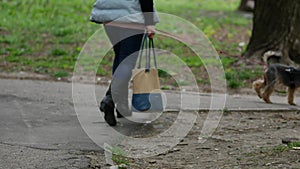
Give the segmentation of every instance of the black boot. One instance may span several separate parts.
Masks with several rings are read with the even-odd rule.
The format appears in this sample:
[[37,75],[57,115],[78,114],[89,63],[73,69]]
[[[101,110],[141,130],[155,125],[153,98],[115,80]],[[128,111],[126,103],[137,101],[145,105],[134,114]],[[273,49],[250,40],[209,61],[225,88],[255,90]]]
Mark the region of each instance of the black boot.
[[111,95],[106,95],[103,99],[100,104],[100,109],[103,113],[104,111],[104,118],[107,123],[111,126],[116,126],[117,123],[115,117],[114,112],[114,108],[115,108],[113,100]]

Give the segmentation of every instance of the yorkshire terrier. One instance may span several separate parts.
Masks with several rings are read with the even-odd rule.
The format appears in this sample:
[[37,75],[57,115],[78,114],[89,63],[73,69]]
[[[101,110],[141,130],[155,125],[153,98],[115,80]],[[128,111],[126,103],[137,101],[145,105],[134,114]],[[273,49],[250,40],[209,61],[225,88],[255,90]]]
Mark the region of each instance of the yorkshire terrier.
[[288,103],[291,105],[295,105],[294,100],[294,95],[295,91],[299,86],[300,88],[300,69],[297,69],[293,67],[280,64],[270,64],[267,68],[264,74],[264,79],[259,79],[253,82],[253,87],[259,97],[263,99],[266,103],[272,103],[270,99],[270,96],[274,90],[275,86],[276,83],[280,83],[288,87],[287,91],[288,95]]

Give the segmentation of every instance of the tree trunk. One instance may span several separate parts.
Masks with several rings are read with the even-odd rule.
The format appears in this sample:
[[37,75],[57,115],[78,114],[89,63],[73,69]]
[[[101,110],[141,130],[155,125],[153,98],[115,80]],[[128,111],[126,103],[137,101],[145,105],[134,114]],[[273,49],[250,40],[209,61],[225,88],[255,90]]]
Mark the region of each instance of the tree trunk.
[[248,12],[253,12],[254,8],[254,0],[241,0],[241,1],[240,5],[238,9],[239,11]]
[[252,35],[248,46],[246,51],[244,55],[246,57],[254,57],[262,59],[263,55],[267,52],[273,51],[280,54],[277,61],[285,64],[289,64],[300,63],[300,0],[256,0],[254,14]]

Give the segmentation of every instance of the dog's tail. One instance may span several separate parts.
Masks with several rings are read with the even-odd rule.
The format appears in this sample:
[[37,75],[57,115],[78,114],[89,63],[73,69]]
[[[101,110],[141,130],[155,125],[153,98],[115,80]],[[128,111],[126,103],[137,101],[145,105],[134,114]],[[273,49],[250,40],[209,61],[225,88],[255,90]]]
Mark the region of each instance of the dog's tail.
[[263,62],[266,63],[264,64],[268,66],[270,62],[274,62],[270,60],[273,59],[275,59],[279,61],[282,56],[282,52],[280,51],[268,51],[266,52],[265,52],[262,59],[263,59]]

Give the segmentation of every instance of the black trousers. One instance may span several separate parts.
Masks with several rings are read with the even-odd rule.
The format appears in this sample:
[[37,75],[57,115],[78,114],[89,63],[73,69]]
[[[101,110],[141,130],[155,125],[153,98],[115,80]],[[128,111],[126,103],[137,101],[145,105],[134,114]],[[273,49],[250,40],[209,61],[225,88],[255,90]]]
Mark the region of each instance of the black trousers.
[[105,30],[113,46],[113,50],[115,55],[114,58],[112,70],[113,78],[106,95],[112,95],[112,97],[117,106],[121,104],[128,108],[128,84],[132,74],[132,70],[135,66],[138,55],[141,45],[142,40],[144,35],[144,30],[132,29],[125,28],[113,26],[105,26]]

